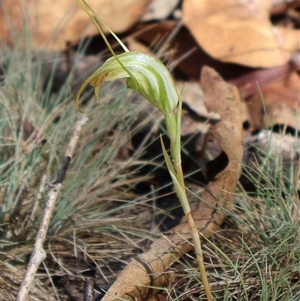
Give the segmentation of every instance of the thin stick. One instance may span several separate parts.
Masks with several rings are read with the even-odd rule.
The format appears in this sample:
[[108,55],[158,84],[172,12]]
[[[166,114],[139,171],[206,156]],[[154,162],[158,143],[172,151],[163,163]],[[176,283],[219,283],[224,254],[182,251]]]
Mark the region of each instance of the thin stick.
[[89,119],[83,114],[78,114],[76,123],[75,128],[66,151],[66,153],[62,163],[62,165],[58,173],[55,181],[49,185],[49,191],[47,196],[46,203],[42,220],[39,228],[34,247],[33,251],[31,255],[29,263],[25,274],[16,300],[19,301],[25,301],[33,281],[35,275],[40,264],[44,261],[46,257],[46,253],[43,247],[49,225],[52,215],[53,210],[62,184],[69,166],[76,146],[78,141],[79,136],[83,126]]
[[88,278],[87,277],[84,281],[84,296],[83,301],[93,301],[94,299],[94,279]]

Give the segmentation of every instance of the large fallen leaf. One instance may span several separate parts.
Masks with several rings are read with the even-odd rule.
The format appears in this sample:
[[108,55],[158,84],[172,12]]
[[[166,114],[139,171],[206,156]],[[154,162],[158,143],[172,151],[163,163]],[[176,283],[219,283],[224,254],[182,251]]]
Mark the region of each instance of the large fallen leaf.
[[300,86],[299,75],[295,72],[280,81],[271,83],[261,88],[261,91],[255,93],[247,99],[246,105],[247,104],[250,120],[249,120],[252,131],[269,128],[275,125],[285,125],[300,131]]
[[185,0],[183,4],[183,21],[195,38],[201,47],[211,56],[224,62],[230,62],[255,67],[271,67],[285,64],[291,57],[293,52],[299,48],[299,30],[295,30],[272,25],[269,18],[270,11],[272,7],[272,0],[262,0],[247,1],[243,0],[227,0],[223,1],[215,0]]
[[[238,93],[235,87],[224,82],[220,76],[212,69],[205,67],[202,72],[201,80],[204,93],[205,103],[209,112],[214,112],[220,115],[221,121],[211,127],[210,137],[217,141],[228,160],[228,164],[225,169],[214,175],[212,180],[206,187],[201,196],[201,201],[198,200],[194,209],[192,210],[194,219],[198,228],[203,236],[208,238],[219,227],[223,220],[225,215],[224,210],[231,202],[241,170],[242,150],[242,127],[240,115],[240,102]],[[162,287],[168,284],[171,276],[166,270],[184,254],[194,248],[190,242],[191,236],[188,224],[184,217],[180,224],[162,237],[156,240],[151,246],[149,251],[138,256],[129,263],[109,290],[102,300],[105,301],[120,300],[122,298],[128,300],[142,300],[154,293],[153,287]]]
[[290,74],[300,70],[300,52],[296,52],[291,59],[287,64],[276,67],[269,68],[263,69],[258,69],[249,71],[238,77],[230,80],[229,82],[237,87],[239,90],[241,98],[245,99],[264,87],[265,86],[275,82],[277,82],[289,76]]
[[[192,79],[197,81],[201,70],[204,65],[210,66],[218,72],[226,80],[236,78],[250,69],[250,68],[230,63],[223,63],[220,61],[214,59],[205,52],[197,43],[194,38],[186,27],[182,26],[178,29],[176,26],[179,22],[169,21],[152,24],[139,24],[131,29],[130,32],[135,35],[136,39],[152,49],[160,49],[163,44],[167,54],[166,60],[170,61],[170,69],[174,69],[184,78]],[[166,45],[164,45],[164,41],[168,41]]]
[[[47,0],[6,0],[1,2],[0,6],[1,26],[1,39],[12,46],[21,34],[25,34],[24,29],[26,28],[30,33],[32,41],[31,42],[34,49],[44,49],[47,44],[47,50],[60,50],[65,48],[66,42],[76,43],[84,37],[92,35],[98,34],[97,30],[90,20],[88,15],[82,10],[78,6],[74,0],[53,1]],[[116,33],[124,31],[141,18],[144,11],[151,0],[125,0],[121,1],[117,0],[89,0],[88,3],[110,27]]]

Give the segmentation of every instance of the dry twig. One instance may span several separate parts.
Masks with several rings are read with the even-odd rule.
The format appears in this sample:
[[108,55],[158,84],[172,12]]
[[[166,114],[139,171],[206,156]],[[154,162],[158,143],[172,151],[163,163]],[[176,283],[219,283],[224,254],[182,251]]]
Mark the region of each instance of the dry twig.
[[62,184],[71,161],[75,148],[77,144],[80,133],[84,124],[87,122],[88,118],[83,114],[78,114],[76,123],[75,128],[69,143],[65,156],[63,160],[62,165],[58,173],[55,181],[49,185],[49,190],[46,201],[43,217],[39,228],[34,247],[33,251],[31,255],[29,263],[25,274],[16,300],[19,301],[25,301],[38,268],[43,261],[46,257],[46,253],[43,247],[47,232],[48,228],[52,215],[53,210]]

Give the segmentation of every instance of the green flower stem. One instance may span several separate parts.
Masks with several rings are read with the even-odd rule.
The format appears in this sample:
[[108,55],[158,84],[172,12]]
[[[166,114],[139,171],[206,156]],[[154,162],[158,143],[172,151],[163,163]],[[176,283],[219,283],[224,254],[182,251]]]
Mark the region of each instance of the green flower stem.
[[179,184],[182,188],[183,193],[179,194],[177,193],[179,199],[189,226],[191,230],[192,238],[196,255],[198,267],[199,267],[201,277],[205,291],[206,295],[208,301],[212,301],[213,299],[210,288],[205,268],[204,263],[203,256],[199,234],[197,227],[192,216],[190,207],[186,192],[181,164],[176,167],[176,171],[177,179]]
[[[178,106],[178,110],[175,118],[173,113],[166,115],[165,116],[164,114],[167,131],[169,135],[170,141],[171,156],[173,160],[176,169],[178,167],[176,166],[181,166],[181,123],[182,103],[182,99],[183,98],[179,97]],[[182,188],[184,188],[184,182],[181,182]],[[183,174],[181,170],[181,177],[183,180]]]
[[180,151],[178,154],[177,139],[177,134],[176,127],[177,129],[176,123],[176,119],[173,113],[171,113],[167,115],[164,115],[166,127],[170,140],[170,144],[171,156],[175,166],[179,164],[180,164]]
[[173,181],[176,192],[179,199],[184,212],[186,218],[190,228],[198,265],[201,277],[206,295],[208,301],[213,301],[213,299],[208,280],[204,264],[203,256],[199,234],[197,227],[192,216],[190,207],[186,192],[183,173],[182,169],[181,158],[181,136],[180,132],[181,122],[181,115],[182,101],[180,99],[176,118],[173,113],[164,116],[167,130],[170,139],[170,143],[171,155],[173,163],[168,156],[162,141],[163,152],[165,157],[169,172]]

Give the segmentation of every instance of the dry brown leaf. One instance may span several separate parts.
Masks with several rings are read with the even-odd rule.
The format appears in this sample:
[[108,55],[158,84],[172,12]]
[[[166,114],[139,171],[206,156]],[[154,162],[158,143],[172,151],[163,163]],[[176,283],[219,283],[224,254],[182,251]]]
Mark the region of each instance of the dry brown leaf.
[[300,70],[300,52],[296,52],[293,56],[291,60],[287,64],[272,68],[252,70],[239,77],[229,81],[231,83],[236,86],[239,90],[241,98],[246,98],[252,95],[260,89],[261,89],[265,86],[274,82],[277,82],[287,77],[295,71]]
[[292,0],[288,1],[284,0],[272,0],[273,4],[272,10],[271,11],[271,15],[283,15],[284,13],[288,13],[290,16],[291,11],[295,12],[295,11],[300,5],[299,1],[297,0]]
[[169,66],[178,76],[184,79],[192,79],[198,81],[201,69],[205,65],[211,66],[213,68],[226,80],[237,78],[242,74],[249,71],[250,68],[230,63],[223,63],[214,59],[210,56],[199,46],[186,27],[182,26],[179,30],[175,27],[179,22],[169,21],[167,22],[161,22],[153,24],[139,24],[131,29],[130,32],[135,35],[136,39],[152,49],[160,49],[162,44],[167,40],[170,40],[167,44],[167,53],[167,57],[170,62]]
[[201,88],[200,83],[195,81],[195,82],[190,81],[190,82],[186,84],[185,82],[180,81],[176,81],[176,86],[178,91],[182,91],[182,96],[183,102],[199,116],[207,117],[208,118],[210,117],[205,106],[203,102],[203,98],[204,98],[202,89]]
[[247,105],[250,118],[250,123],[252,131],[271,127],[275,125],[285,125],[293,128],[299,131],[300,129],[300,84],[299,75],[295,72],[280,81],[271,83],[261,88],[261,93],[257,92],[247,99]]
[[238,0],[228,0],[224,1],[212,0],[185,0],[183,4],[183,22],[189,29],[201,47],[213,57],[224,62],[230,62],[255,67],[272,67],[282,65],[289,61],[293,52],[299,48],[299,30],[295,30],[273,26],[269,20],[269,16],[272,5],[272,0],[267,0],[263,1],[259,0],[252,1]]
[[[228,206],[231,203],[232,195],[235,190],[237,181],[240,175],[241,170],[242,150],[242,127],[239,109],[240,107],[238,91],[235,87],[224,82],[220,76],[211,68],[205,67],[202,72],[202,85],[205,95],[205,103],[209,112],[214,112],[221,115],[221,121],[212,126],[211,134],[218,143],[228,158],[228,164],[225,169],[216,174],[213,180],[208,184],[203,193],[201,202],[197,201],[196,207],[192,210],[193,216],[198,228],[203,236],[208,237],[219,227],[223,220],[225,215],[223,208]],[[169,232],[163,237],[156,240],[151,246],[149,251],[138,256],[129,263],[109,290],[102,301],[115,301],[121,298],[128,300],[142,300],[153,293],[152,287],[162,287],[168,284],[172,275],[165,271],[181,256],[193,248],[189,241],[191,238],[190,229],[184,217],[180,224]]]
[[[97,30],[90,20],[87,14],[82,10],[78,6],[74,0],[55,1],[45,0],[6,0],[0,3],[1,29],[1,39],[12,46],[20,34],[24,34],[24,29],[26,24],[25,20],[28,21],[28,29],[31,34],[33,48],[38,49],[44,49],[47,44],[47,50],[60,50],[65,48],[66,42],[76,43],[84,37],[92,35],[98,34]],[[121,1],[117,0],[89,0],[88,3],[110,27],[116,33],[124,31],[141,18],[144,11],[151,0],[125,0]]]
[[[199,81],[185,83],[181,81],[176,81],[176,86],[178,91],[182,91],[183,108],[182,112],[181,129],[182,142],[186,148],[191,150],[188,156],[199,157],[198,154],[203,153],[205,144],[207,147],[206,139],[206,135],[212,123],[220,122],[220,115],[214,112],[208,113],[207,109],[204,103],[204,95]],[[220,154],[220,147],[217,146],[217,152],[210,151],[208,156],[203,155],[201,161],[202,163],[206,162],[204,159],[212,160]],[[185,161],[183,155],[182,163],[186,171],[190,172],[195,171],[195,164],[191,166]],[[189,171],[189,166],[193,169]],[[204,164],[202,166],[203,169]]]

